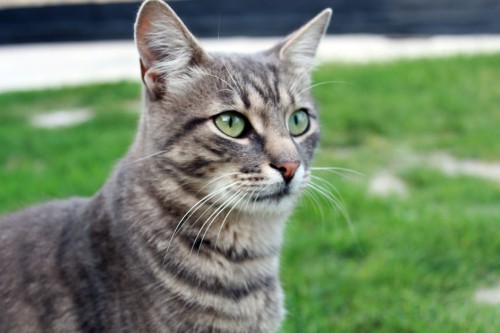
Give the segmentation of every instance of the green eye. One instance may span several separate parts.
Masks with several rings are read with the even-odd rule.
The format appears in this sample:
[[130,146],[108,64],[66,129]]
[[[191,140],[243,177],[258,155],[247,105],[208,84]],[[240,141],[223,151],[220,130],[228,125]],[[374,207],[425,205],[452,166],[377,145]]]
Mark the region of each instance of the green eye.
[[299,136],[303,134],[308,130],[309,126],[309,116],[307,112],[303,110],[298,110],[293,113],[289,119],[288,123],[289,127],[289,132],[294,136]]
[[229,136],[235,138],[241,136],[244,131],[246,127],[246,119],[240,114],[234,111],[230,111],[219,114],[214,120],[215,124],[220,131]]

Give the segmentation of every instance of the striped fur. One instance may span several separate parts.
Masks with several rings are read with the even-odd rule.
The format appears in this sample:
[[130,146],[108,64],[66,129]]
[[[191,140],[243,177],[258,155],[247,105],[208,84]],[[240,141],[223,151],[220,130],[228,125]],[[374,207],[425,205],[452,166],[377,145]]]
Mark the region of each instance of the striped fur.
[[[285,222],[303,188],[307,185],[310,163],[319,138],[318,116],[309,91],[311,65],[316,49],[329,21],[330,11],[325,11],[271,50],[253,55],[207,54],[170,8],[160,1],[146,1],[141,8],[136,25],[136,40],[140,56],[145,102],[136,139],[105,185],[94,197],[53,202],[8,215],[0,220],[0,332],[218,332],[223,333],[276,332],[284,316],[283,295],[278,278],[279,256]],[[232,138],[222,133],[212,121],[220,112],[236,110],[247,118],[251,128],[243,138]],[[310,116],[310,128],[302,135],[293,137],[286,126],[291,113],[304,108]],[[287,161],[298,164],[292,179],[286,180],[277,166]]]

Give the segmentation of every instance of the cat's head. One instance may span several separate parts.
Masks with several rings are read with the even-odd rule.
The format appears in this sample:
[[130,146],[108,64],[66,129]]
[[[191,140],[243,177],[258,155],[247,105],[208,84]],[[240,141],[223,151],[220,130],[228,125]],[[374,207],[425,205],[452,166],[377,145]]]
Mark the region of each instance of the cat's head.
[[199,200],[206,196],[208,202],[218,201],[218,206],[224,205],[229,209],[283,213],[291,208],[298,195],[307,185],[311,160],[319,139],[318,115],[310,91],[310,75],[318,45],[329,23],[332,10],[326,9],[301,28],[270,50],[250,55],[207,53],[172,10],[161,1],[153,0],[144,2],[138,16],[135,32],[136,41],[141,61],[141,72],[146,94],[145,109],[141,122],[141,152],[144,156],[156,154],[149,162],[155,165],[155,178],[160,187],[162,176],[176,180],[180,191],[188,192]]

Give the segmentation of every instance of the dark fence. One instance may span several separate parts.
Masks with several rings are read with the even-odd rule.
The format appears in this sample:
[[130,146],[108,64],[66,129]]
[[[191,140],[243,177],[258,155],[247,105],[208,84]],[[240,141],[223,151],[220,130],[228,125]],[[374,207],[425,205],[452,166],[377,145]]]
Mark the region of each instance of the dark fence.
[[[274,36],[286,34],[327,6],[334,9],[333,23],[330,27],[329,33],[339,34],[346,33],[371,33],[391,35],[473,34],[482,33],[500,33],[500,0],[495,0],[184,0],[168,2],[195,34],[200,37],[235,36]],[[0,44],[13,43],[95,40],[132,39],[132,27],[140,2],[132,3],[93,4],[14,8],[0,10]]]

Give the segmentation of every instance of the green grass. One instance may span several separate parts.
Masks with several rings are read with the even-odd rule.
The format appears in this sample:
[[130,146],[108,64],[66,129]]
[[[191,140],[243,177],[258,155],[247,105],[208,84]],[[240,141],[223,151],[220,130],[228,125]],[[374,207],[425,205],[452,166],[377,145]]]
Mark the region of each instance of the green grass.
[[[325,172],[315,173],[337,187],[351,219],[351,224],[326,201],[315,202],[306,196],[289,223],[282,261],[281,275],[287,298],[288,316],[281,333],[371,332],[434,332],[438,333],[477,332],[493,333],[500,331],[500,307],[475,303],[474,294],[478,288],[497,286],[500,280],[500,183],[469,176],[448,177],[423,162],[411,162],[417,156],[424,157],[435,152],[446,152],[458,158],[500,161],[500,55],[406,61],[375,65],[324,65],[315,75],[315,82],[337,81],[314,88],[321,112],[322,142],[315,165],[349,168],[365,174],[340,176]],[[135,133],[137,114],[132,112],[140,98],[139,85],[134,82],[0,95],[0,212],[7,212],[39,201],[76,195],[91,195],[102,185],[114,164],[126,150]],[[83,107],[94,109],[97,116],[91,122],[71,128],[54,130],[32,129],[27,120],[30,115],[48,110]],[[391,170],[408,185],[408,197],[378,198],[367,194],[369,179],[380,170]]]

